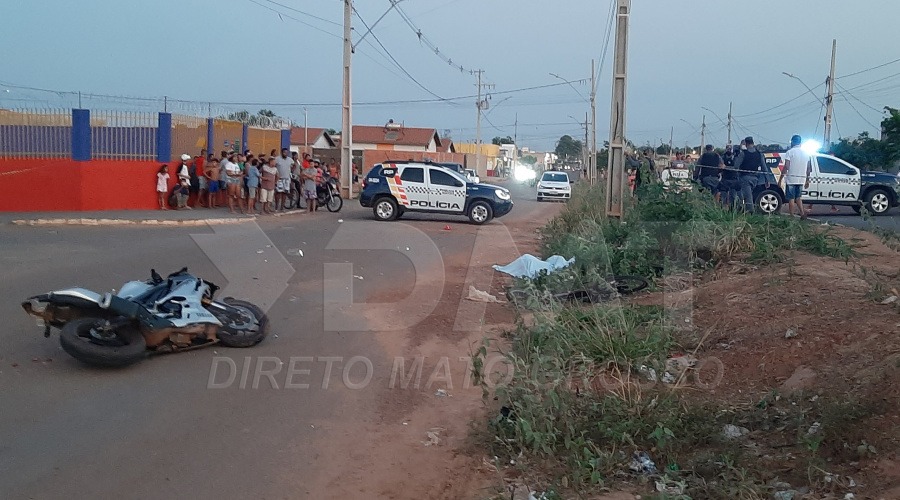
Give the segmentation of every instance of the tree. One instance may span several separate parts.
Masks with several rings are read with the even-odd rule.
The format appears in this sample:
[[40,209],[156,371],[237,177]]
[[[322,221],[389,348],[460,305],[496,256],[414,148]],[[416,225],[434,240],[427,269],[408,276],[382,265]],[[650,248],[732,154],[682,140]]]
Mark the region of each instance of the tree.
[[868,132],[861,132],[856,139],[845,138],[841,138],[839,142],[832,145],[831,152],[836,156],[858,167],[865,169],[881,169],[889,166],[890,161],[887,143],[870,137]]
[[267,109],[263,109],[259,111],[258,110],[258,115],[272,118],[276,117],[276,114],[272,111]]
[[881,123],[882,133],[882,140],[886,157],[885,160],[892,167],[894,163],[900,161],[900,110],[886,106],[884,109],[886,116]]
[[535,156],[529,155],[520,159],[520,163],[531,166],[535,165],[537,163],[537,159]]
[[271,126],[279,120],[288,121],[278,116],[272,111],[267,109],[262,109],[255,115],[250,114],[250,112],[246,110],[235,112],[223,117],[218,117],[231,121],[237,121],[252,126]]
[[562,159],[566,159],[572,157],[578,158],[582,153],[583,146],[581,141],[573,139],[570,135],[563,135],[557,143],[555,150],[557,156]]
[[326,130],[326,133],[331,136],[336,135],[340,134],[339,133],[338,131],[332,128],[330,128]]
[[514,140],[510,136],[502,137],[497,136],[499,137],[494,137],[492,140],[492,144],[496,145],[513,144],[514,144]]

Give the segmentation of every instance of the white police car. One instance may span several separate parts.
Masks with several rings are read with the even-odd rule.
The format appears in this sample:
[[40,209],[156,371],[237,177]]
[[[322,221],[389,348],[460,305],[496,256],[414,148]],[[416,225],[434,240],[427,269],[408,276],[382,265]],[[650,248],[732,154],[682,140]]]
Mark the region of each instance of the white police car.
[[512,210],[513,204],[508,189],[492,185],[468,182],[465,176],[451,169],[435,164],[419,162],[397,162],[376,164],[362,180],[363,188],[359,201],[363,207],[372,208],[376,219],[385,221],[394,220],[406,212],[417,212],[467,216],[473,224],[480,225],[507,214]]

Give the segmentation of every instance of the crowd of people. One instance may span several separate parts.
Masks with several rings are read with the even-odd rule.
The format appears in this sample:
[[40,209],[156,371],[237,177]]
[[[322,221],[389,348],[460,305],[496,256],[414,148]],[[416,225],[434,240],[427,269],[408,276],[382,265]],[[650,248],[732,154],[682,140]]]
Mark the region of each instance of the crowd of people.
[[[693,178],[705,191],[712,193],[716,200],[724,206],[751,212],[754,208],[753,192],[766,177],[762,174],[768,170],[764,153],[757,148],[753,137],[746,137],[739,146],[729,147],[720,155],[712,145],[706,145],[694,171]],[[801,148],[802,138],[795,134],[791,140],[791,148],[784,154],[784,166],[776,182],[785,182],[785,197],[789,214],[793,215],[796,207],[798,216],[806,218],[810,209],[804,206],[801,198],[803,189],[808,187],[811,168],[810,155]],[[642,184],[661,180],[661,172],[657,172],[652,149],[645,149],[642,158],[634,151],[626,156],[626,165],[632,192],[637,197]],[[671,168],[686,168],[692,159],[677,152]]]
[[[221,151],[219,159],[203,150],[199,156],[182,155],[180,164],[175,167],[176,183],[171,193],[169,189],[169,167],[162,164],[157,173],[157,191],[160,210],[168,210],[171,196],[175,209],[190,210],[199,207],[214,209],[227,206],[230,212],[250,215],[271,214],[289,209],[292,191],[298,191],[302,199],[306,200],[307,211],[316,212],[318,193],[328,178],[340,182],[340,167],[334,158],[327,163],[306,153],[301,156],[284,148],[279,154],[274,148],[268,155],[264,153],[256,155],[251,151]],[[354,171],[354,181],[358,175]]]

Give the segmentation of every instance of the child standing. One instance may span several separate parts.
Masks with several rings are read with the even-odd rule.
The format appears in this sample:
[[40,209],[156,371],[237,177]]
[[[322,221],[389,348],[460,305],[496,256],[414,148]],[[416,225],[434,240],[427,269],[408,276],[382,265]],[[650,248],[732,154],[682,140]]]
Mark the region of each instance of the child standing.
[[159,169],[157,175],[157,185],[156,190],[158,195],[158,199],[160,210],[168,210],[166,198],[166,195],[168,191],[168,181],[169,177],[167,165],[163,164]]
[[259,163],[257,159],[253,158],[250,162],[246,171],[246,175],[248,194],[247,202],[248,214],[255,215],[256,211],[256,205],[260,183],[260,173],[258,167]]

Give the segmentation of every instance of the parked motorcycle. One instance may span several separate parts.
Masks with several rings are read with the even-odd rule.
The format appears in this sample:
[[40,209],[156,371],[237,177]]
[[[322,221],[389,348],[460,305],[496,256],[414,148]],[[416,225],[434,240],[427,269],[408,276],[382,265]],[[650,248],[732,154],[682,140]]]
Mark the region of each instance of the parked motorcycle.
[[[337,181],[335,178],[327,176],[326,175],[324,185],[317,188],[317,208],[326,208],[330,212],[336,212],[340,211],[343,205],[343,200],[341,196]],[[293,182],[293,187],[287,204],[288,208],[306,208],[307,200],[301,199],[302,187],[302,181],[295,179]]]
[[149,280],[128,282],[117,292],[100,294],[83,288],[68,288],[30,297],[21,306],[44,327],[45,337],[50,337],[51,327],[60,328],[60,344],[67,353],[85,363],[104,366],[123,366],[138,362],[150,354],[182,351],[219,344],[229,347],[251,347],[262,341],[269,329],[268,319],[261,309],[249,302],[228,298],[221,301],[213,300],[218,286],[190,274],[186,267],[164,279],[153,269]]

